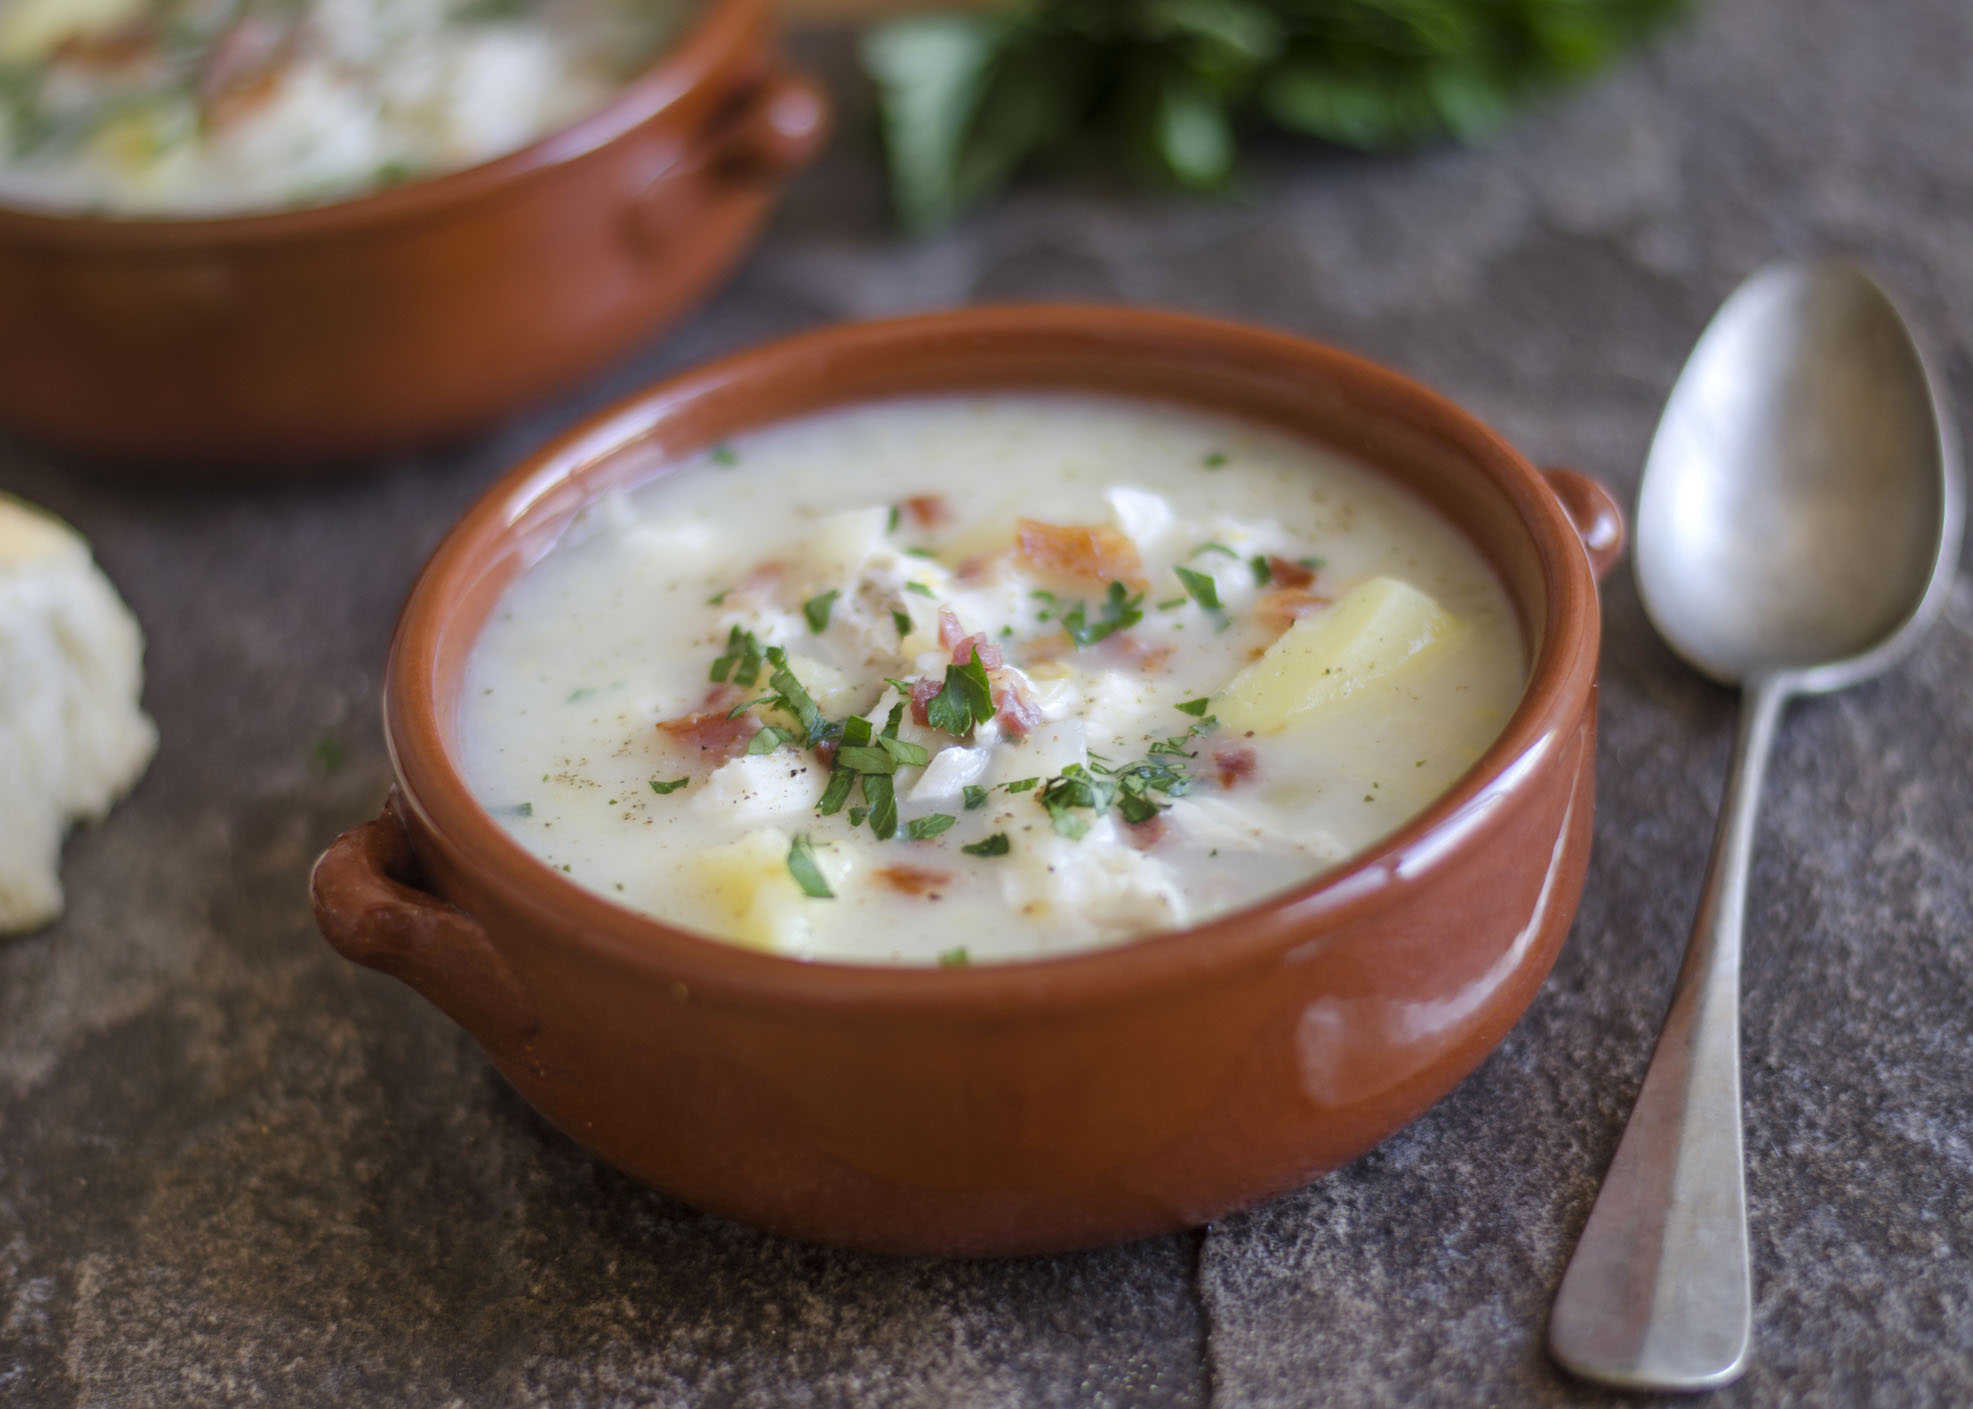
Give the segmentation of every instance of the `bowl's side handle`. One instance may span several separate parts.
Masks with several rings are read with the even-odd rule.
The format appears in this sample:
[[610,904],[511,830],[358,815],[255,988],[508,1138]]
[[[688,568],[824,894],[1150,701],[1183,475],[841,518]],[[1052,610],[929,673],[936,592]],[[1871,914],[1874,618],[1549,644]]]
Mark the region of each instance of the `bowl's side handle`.
[[399,978],[472,1034],[495,1058],[533,1068],[530,1040],[540,1027],[531,1000],[476,920],[420,886],[422,878],[411,840],[399,816],[395,789],[378,817],[340,835],[315,863],[310,882],[313,910],[319,930],[344,958]]
[[1565,468],[1549,468],[1542,471],[1545,480],[1558,498],[1584,544],[1595,576],[1601,580],[1622,556],[1627,536],[1622,510],[1614,496],[1597,480],[1580,472]]

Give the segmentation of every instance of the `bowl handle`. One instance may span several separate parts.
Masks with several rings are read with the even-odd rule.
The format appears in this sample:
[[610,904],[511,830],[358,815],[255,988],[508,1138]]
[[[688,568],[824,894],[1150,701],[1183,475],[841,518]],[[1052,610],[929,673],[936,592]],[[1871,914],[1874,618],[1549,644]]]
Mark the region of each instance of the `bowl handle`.
[[1617,501],[1600,482],[1589,476],[1568,468],[1549,468],[1542,471],[1544,478],[1559,500],[1581,539],[1588,554],[1594,575],[1601,580],[1621,557],[1626,541],[1626,529],[1622,511]]
[[421,887],[422,877],[394,788],[378,817],[340,835],[316,862],[309,885],[317,927],[343,958],[399,978],[471,1033],[495,1058],[539,1070],[530,1046],[540,1024],[530,999],[475,919]]
[[823,89],[811,77],[781,68],[767,75],[722,123],[705,158],[708,169],[729,181],[777,180],[807,165],[818,153],[830,127],[830,103]]

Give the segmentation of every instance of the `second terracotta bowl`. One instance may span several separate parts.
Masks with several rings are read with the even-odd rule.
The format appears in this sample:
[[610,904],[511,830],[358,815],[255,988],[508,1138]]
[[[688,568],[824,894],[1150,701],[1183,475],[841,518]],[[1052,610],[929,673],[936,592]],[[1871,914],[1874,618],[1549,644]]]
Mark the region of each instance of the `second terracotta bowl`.
[[65,449],[165,467],[172,475],[213,467],[311,466],[457,434],[541,398],[631,349],[707,293],[748,248],[781,181],[817,151],[827,126],[821,90],[777,65],[768,0],[709,0],[693,29],[601,111],[510,155],[470,168],[317,207],[216,219],[129,219],[53,216],[0,207],[0,423]]
[[[1536,992],[1567,932],[1584,878],[1591,833],[1599,612],[1595,581],[1622,543],[1616,506],[1594,482],[1566,471],[1538,472],[1479,422],[1414,383],[1342,352],[1259,329],[1124,309],[1032,308],[970,311],[826,331],[735,357],[652,389],[565,437],[499,483],[446,539],[410,596],[391,651],[384,710],[399,786],[382,817],[339,838],[313,876],[317,922],[341,953],[407,981],[470,1031],[519,1093],[574,1139],[632,1174],[703,1208],[805,1238],[905,1253],[1008,1254],[1091,1246],[1193,1225],[1301,1184],[1368,1149],[1442,1097],[1499,1042]],[[721,439],[788,417],[873,397],[1015,388],[1079,390],[1181,403],[1258,419],[1333,447],[1411,487],[1469,533],[1516,602],[1532,662],[1524,699],[1493,748],[1424,814],[1364,853],[1285,893],[1193,928],[1075,957],[947,970],[802,963],[721,943],[641,917],[579,888],[520,848],[470,794],[456,761],[458,700],[467,656],[499,595],[600,492],[645,480]]]

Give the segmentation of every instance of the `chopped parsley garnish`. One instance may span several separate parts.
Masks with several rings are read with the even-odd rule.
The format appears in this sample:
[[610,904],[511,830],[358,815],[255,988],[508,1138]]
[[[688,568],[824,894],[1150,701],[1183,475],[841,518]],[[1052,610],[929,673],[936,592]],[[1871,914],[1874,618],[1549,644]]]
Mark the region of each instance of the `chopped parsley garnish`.
[[1126,629],[1142,620],[1143,593],[1131,596],[1122,581],[1111,581],[1105,599],[1098,604],[1098,621],[1089,623],[1087,605],[1079,601],[1065,608],[1053,594],[1039,590],[1030,594],[1044,601],[1054,611],[1039,613],[1037,619],[1043,621],[1058,615],[1064,629],[1079,648],[1095,645],[1119,630]]
[[1267,558],[1263,555],[1254,555],[1248,560],[1256,586],[1266,586],[1272,581],[1272,569]]
[[807,600],[803,605],[803,613],[812,633],[819,634],[825,632],[829,624],[832,608],[839,595],[838,590],[832,589]]
[[905,590],[911,591],[919,595],[936,600],[936,594],[932,588],[920,581],[914,580],[904,583]]
[[913,628],[913,623],[909,614],[901,609],[893,609],[891,614],[894,625],[900,638],[908,636]]
[[895,505],[890,505],[888,509],[887,533],[894,532],[898,528],[901,521],[901,509]]
[[750,738],[745,753],[749,756],[757,756],[772,753],[786,743],[794,740],[797,735],[772,725],[763,725],[761,729]]
[[812,748],[828,736],[831,731],[818,706],[789,668],[786,653],[779,647],[768,647],[765,653],[768,663],[774,667],[769,683],[775,694],[772,703],[799,719],[805,744]]
[[1197,718],[1204,718],[1211,700],[1207,697],[1196,699],[1180,703],[1175,706],[1179,711]]
[[1087,811],[1097,817],[1114,807],[1127,824],[1147,821],[1167,805],[1150,796],[1156,792],[1168,800],[1186,795],[1193,783],[1183,763],[1161,761],[1169,757],[1193,758],[1183,745],[1216,726],[1217,721],[1208,715],[1184,734],[1152,744],[1148,759],[1119,767],[1092,753],[1088,767],[1072,763],[1042,786],[1038,800],[1048,813],[1055,831],[1074,840],[1086,835],[1091,822],[1078,814]]
[[988,675],[981,661],[978,648],[974,647],[967,665],[947,665],[944,685],[938,694],[928,703],[926,713],[929,725],[960,737],[969,734],[976,724],[983,724],[992,719],[996,711]]
[[1174,610],[1183,607],[1189,599],[1184,596],[1162,600],[1156,604],[1157,608],[1162,611]]
[[1211,452],[1202,457],[1202,464],[1204,468],[1211,469],[1221,468],[1228,463],[1228,456],[1222,452]]
[[580,687],[570,692],[565,703],[574,703],[597,693],[597,687]]
[[533,810],[531,802],[521,802],[514,804],[491,809],[495,815],[526,818],[532,816]]
[[811,898],[834,898],[834,894],[822,872],[807,834],[799,834],[793,839],[787,859],[787,868],[805,895]]
[[1216,541],[1209,541],[1194,549],[1187,557],[1194,558],[1208,552],[1217,552],[1228,557],[1238,557],[1237,551]]
[[689,785],[690,777],[683,777],[668,781],[650,780],[649,785],[654,794],[667,795],[684,788]]
[[1296,560],[1299,565],[1312,571],[1318,571],[1326,566],[1326,558],[1319,556],[1304,556]]
[[762,648],[753,634],[736,625],[731,628],[726,650],[714,663],[709,678],[715,683],[726,683],[729,679],[739,686],[748,687],[758,684],[763,660]]
[[921,546],[913,546],[903,549],[906,555],[924,559],[937,560],[939,554],[933,549]]
[[724,468],[729,468],[738,464],[739,460],[738,452],[730,445],[722,443],[710,449],[709,457],[713,463]]
[[939,953],[937,957],[938,966],[947,968],[968,966],[970,960],[969,953],[966,947],[960,946]]
[[869,813],[869,809],[865,807],[850,807],[848,815],[849,823],[852,828],[861,825]]
[[906,824],[905,830],[907,838],[911,840],[926,840],[937,837],[952,827],[957,820],[953,815],[940,813],[912,820]]
[[963,789],[964,805],[965,810],[976,810],[986,804],[989,798],[989,789],[976,785],[965,785]]
[[1072,839],[1080,839],[1088,830],[1089,824],[1074,814],[1077,809],[1088,809],[1099,815],[1109,806],[1114,790],[1079,764],[1069,764],[1062,773],[1043,786],[1039,800],[1049,814],[1055,831]]
[[707,605],[717,606],[721,605],[734,589],[726,588],[705,599]]
[[898,815],[893,780],[889,775],[861,775],[863,795],[869,804],[868,821],[872,832],[880,840],[889,840],[897,833]]
[[1032,790],[1039,785],[1041,780],[1036,776],[1010,782],[1005,785],[1005,790],[1011,794],[1023,793]]
[[1216,583],[1212,576],[1178,565],[1174,570],[1191,598],[1207,611],[1216,612],[1223,610],[1218,596]]
[[1008,837],[1003,833],[995,833],[979,842],[960,847],[962,853],[983,857],[994,857],[1008,855],[1011,849]]

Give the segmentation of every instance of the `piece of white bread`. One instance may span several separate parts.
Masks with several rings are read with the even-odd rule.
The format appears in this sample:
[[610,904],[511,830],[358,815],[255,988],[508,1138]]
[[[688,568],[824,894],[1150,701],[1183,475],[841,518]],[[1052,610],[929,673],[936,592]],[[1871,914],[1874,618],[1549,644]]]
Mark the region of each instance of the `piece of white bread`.
[[143,640],[137,621],[92,559],[87,543],[58,520],[0,494],[0,933],[37,928],[58,918],[64,904],[59,869],[62,838],[72,821],[99,819],[141,776],[157,748],[156,728],[140,709]]

